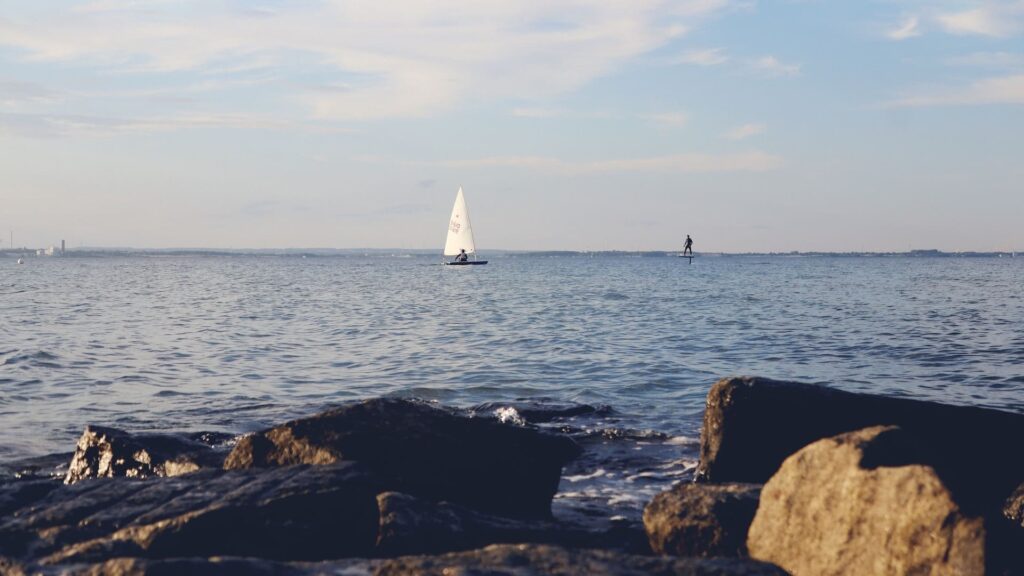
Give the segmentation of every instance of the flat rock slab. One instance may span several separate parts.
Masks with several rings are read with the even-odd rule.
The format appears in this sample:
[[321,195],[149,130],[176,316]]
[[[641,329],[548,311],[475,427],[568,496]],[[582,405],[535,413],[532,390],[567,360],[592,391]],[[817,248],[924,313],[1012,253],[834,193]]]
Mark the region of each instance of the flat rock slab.
[[499,543],[528,543],[551,544],[577,548],[613,549],[625,552],[650,553],[643,532],[637,526],[618,526],[603,530],[591,529],[558,521],[510,519],[477,512],[458,505],[443,502],[435,503],[397,492],[386,492],[377,496],[380,519],[377,546],[378,554],[389,557],[416,554],[434,554],[472,549]]
[[573,439],[524,427],[501,423],[489,418],[470,418],[421,402],[396,399],[375,399],[335,409],[313,416],[292,421],[241,439],[225,461],[225,469],[240,469],[298,464],[319,464],[355,460],[368,465],[387,488],[434,500],[455,502],[479,510],[511,517],[535,519],[549,518],[551,498],[557,490],[563,465],[581,453]]
[[204,467],[220,467],[223,461],[223,453],[217,453],[207,444],[182,435],[162,434],[132,434],[119,429],[99,426],[87,426],[77,444],[64,480],[66,484],[73,484],[86,479],[119,477],[142,478],[157,476],[172,476],[193,472]]
[[56,488],[31,504],[0,520],[0,556],[34,559],[44,564],[91,561],[121,556],[160,558],[180,556],[240,555],[287,560],[314,560],[372,554],[377,528],[376,486],[366,468],[352,462],[325,466],[301,466],[268,470],[235,471],[205,470],[182,476],[145,480],[117,479],[92,481]]
[[719,381],[709,390],[701,437],[701,456],[697,476],[712,482],[764,482],[775,473],[786,458],[812,442],[839,434],[877,425],[896,425],[915,438],[922,459],[936,470],[950,489],[961,493],[958,503],[980,513],[1002,508],[1005,499],[1024,479],[1024,462],[1010,447],[1024,437],[1024,415],[979,408],[953,406],[915,400],[850,393],[822,386],[755,378],[731,378]]
[[657,495],[644,509],[643,518],[651,548],[655,553],[682,556],[718,556],[737,557],[746,555],[746,544],[747,532],[757,510],[761,487],[757,484],[704,484],[682,483]]
[[392,576],[415,574],[419,576],[507,575],[512,576],[631,576],[654,575],[693,576],[785,576],[785,572],[773,565],[746,559],[707,559],[640,556],[600,550],[570,550],[553,546],[520,544],[516,545],[496,545],[477,550],[433,556],[409,556],[387,560],[346,560],[317,563],[281,563],[239,558],[153,560],[119,559],[100,564],[44,568],[39,574],[57,576],[157,576],[187,574],[198,576],[272,575],[281,576],[343,575]]
[[778,564],[795,576],[919,574],[938,575],[985,575],[988,557],[984,519],[963,514],[954,497],[930,467],[917,464],[890,465],[908,458],[905,433],[894,427],[874,427],[815,442],[786,459],[779,471],[766,483],[761,494],[760,505],[749,531],[747,544],[751,557]]

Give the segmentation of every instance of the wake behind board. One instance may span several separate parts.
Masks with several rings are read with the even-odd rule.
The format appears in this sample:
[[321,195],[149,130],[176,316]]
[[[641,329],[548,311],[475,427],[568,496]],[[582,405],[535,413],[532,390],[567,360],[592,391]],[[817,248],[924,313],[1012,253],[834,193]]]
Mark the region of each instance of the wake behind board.
[[489,262],[485,260],[483,261],[476,261],[454,262],[445,262],[445,265],[456,266],[479,265],[484,265]]

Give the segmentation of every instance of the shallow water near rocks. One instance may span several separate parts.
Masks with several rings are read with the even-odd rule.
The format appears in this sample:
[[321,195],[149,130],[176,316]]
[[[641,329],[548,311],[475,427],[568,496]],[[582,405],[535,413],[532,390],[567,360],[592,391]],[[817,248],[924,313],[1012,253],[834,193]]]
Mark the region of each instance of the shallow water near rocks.
[[[23,266],[0,260],[0,430],[0,473],[12,474],[29,459],[71,451],[85,424],[102,424],[134,431],[208,431],[241,434],[346,401],[385,395],[422,398],[516,425],[532,424],[573,434],[588,451],[566,470],[555,507],[586,515],[634,518],[652,494],[693,473],[704,395],[716,378],[746,374],[827,384],[844,389],[1024,412],[1024,258],[699,257],[692,263],[671,257],[496,256],[487,267],[441,267],[436,257],[173,256],[31,259]],[[61,456],[39,461],[44,468],[65,461]]]

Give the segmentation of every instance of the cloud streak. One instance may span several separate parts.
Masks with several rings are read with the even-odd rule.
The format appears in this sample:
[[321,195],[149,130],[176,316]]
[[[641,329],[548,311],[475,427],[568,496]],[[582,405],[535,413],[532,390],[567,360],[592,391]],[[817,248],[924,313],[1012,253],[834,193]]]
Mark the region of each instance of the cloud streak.
[[222,129],[296,131],[320,133],[352,132],[351,130],[334,126],[328,127],[305,123],[288,122],[262,117],[243,115],[203,114],[184,114],[175,116],[131,119],[88,115],[58,114],[32,114],[0,112],[0,134],[16,134],[21,136],[45,138],[80,136],[104,137],[118,135],[215,128]]
[[1009,75],[982,79],[962,87],[944,88],[927,92],[912,94],[889,103],[888,107],[920,107],[1007,104],[1024,104],[1024,74]]
[[782,62],[774,56],[767,55],[750,61],[751,68],[765,75],[776,77],[792,77],[800,75],[801,71],[801,65]]
[[40,62],[75,62],[106,73],[157,74],[274,66],[298,62],[307,72],[344,78],[350,89],[331,92],[307,89],[294,97],[315,118],[344,121],[400,117],[425,117],[448,111],[463,103],[499,98],[537,100],[569,92],[612,72],[633,58],[662,46],[731,5],[730,0],[636,0],[629,2],[551,2],[543,0],[480,3],[472,0],[442,0],[428,5],[414,0],[397,0],[383,4],[370,0],[306,3],[282,12],[232,9],[230,4],[193,0],[179,3],[101,0],[30,19],[0,20],[0,44],[18,49],[30,60]]
[[946,32],[956,35],[978,35],[998,38],[1007,37],[1018,33],[1022,30],[1021,19],[1024,15],[1024,2],[1013,1],[1011,2],[990,2],[978,8],[955,12],[939,13],[936,18],[938,22]]
[[736,141],[745,139],[757,135],[762,134],[767,131],[767,126],[762,123],[748,123],[734,128],[725,133],[723,137],[727,139]]
[[916,16],[908,16],[903,22],[894,28],[886,32],[886,37],[892,40],[899,41],[905,40],[911,38],[920,36],[921,32],[919,26],[919,18]]
[[686,174],[747,172],[765,172],[779,169],[783,163],[782,157],[758,151],[744,153],[715,155],[697,153],[635,158],[623,158],[592,161],[570,161],[544,156],[495,156],[471,159],[440,161],[416,162],[411,164],[454,169],[487,168],[505,168],[539,170],[570,175],[590,175],[636,173],[663,173]]

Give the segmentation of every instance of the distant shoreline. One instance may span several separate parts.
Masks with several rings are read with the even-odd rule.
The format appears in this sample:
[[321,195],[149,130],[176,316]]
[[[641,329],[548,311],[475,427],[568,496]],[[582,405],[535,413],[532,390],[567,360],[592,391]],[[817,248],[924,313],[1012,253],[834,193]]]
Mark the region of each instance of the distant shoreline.
[[[180,256],[286,256],[309,257],[360,257],[377,256],[400,257],[439,256],[439,251],[431,249],[386,249],[368,248],[362,249],[302,248],[286,249],[247,249],[183,248],[151,249],[121,248],[76,248],[56,257]],[[853,252],[801,251],[779,252],[696,252],[695,257],[851,257],[974,258],[993,258],[1012,257],[1016,254],[1011,251],[978,251],[948,252],[937,250],[912,250],[900,252]],[[488,256],[502,257],[677,257],[682,251],[637,251],[615,250],[583,251],[559,250],[496,250],[485,251]],[[9,257],[36,257],[37,248],[12,249],[0,250],[0,254]],[[44,259],[52,256],[37,256]]]

